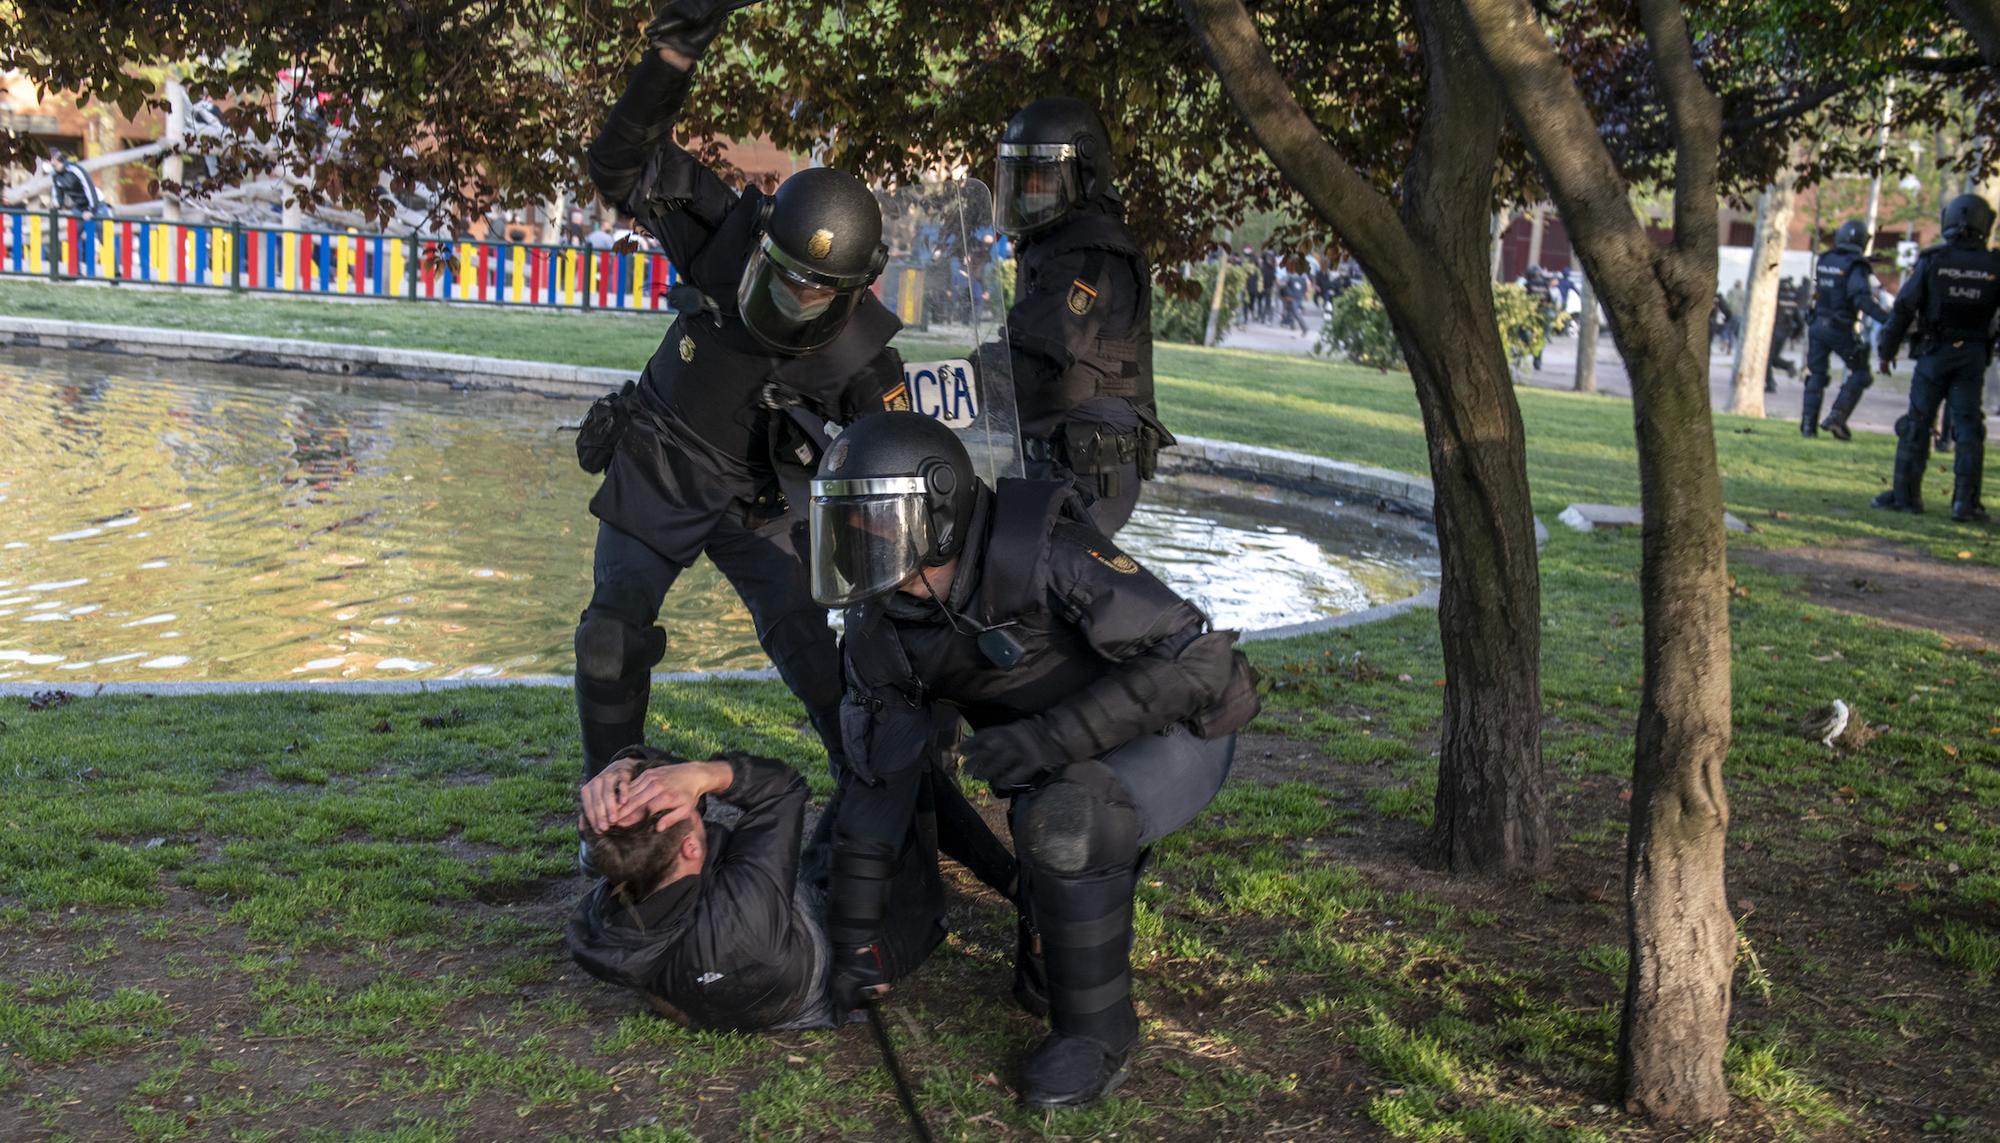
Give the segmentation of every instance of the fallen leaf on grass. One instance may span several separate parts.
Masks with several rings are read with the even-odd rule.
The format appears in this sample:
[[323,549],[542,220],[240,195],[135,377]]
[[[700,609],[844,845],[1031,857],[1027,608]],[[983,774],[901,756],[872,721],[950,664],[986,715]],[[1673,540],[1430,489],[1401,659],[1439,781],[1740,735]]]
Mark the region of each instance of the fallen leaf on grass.
[[1920,887],[1916,882],[1895,882],[1892,887],[1903,892],[1909,892],[1914,891]]
[[77,696],[70,692],[57,689],[32,693],[29,702],[29,709],[36,712],[54,709],[76,700]]
[[1968,559],[1972,558],[1973,552],[1962,550],[1957,553],[1957,558],[1962,559]]
[[388,719],[382,719],[370,728],[370,733],[377,734],[385,734],[392,733],[393,727]]

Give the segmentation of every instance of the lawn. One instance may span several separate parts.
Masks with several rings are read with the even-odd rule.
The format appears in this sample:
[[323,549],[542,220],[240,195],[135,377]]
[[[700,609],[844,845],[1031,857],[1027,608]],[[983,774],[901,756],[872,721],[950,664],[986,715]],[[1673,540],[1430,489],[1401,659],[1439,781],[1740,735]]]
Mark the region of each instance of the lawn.
[[[563,691],[483,690],[413,697],[264,696],[0,706],[0,1138],[481,1139],[897,1138],[894,1095],[862,1030],[769,1037],[686,1033],[581,975],[561,954],[559,922],[582,884],[570,870],[576,740]],[[1636,502],[1629,404],[1523,389],[1535,510],[1553,530],[1543,556],[1545,755],[1559,779],[1560,858],[1546,877],[1501,885],[1451,881],[1415,862],[1431,799],[1441,665],[1433,613],[1256,648],[1274,688],[1217,806],[1159,849],[1144,886],[1135,961],[1148,1045],[1121,1096],[1092,1111],[1030,1117],[1012,1102],[1013,1069],[1035,1028],[1005,997],[1011,926],[996,902],[962,882],[956,936],[890,1006],[903,1056],[940,1138],[1667,1139],[1613,1107],[1613,1049],[1625,954],[1619,876],[1641,664],[1636,534],[1575,534],[1553,520],[1570,501]],[[1756,530],[1732,539],[1735,715],[1729,891],[1742,935],[1730,1076],[1739,1104],[1713,1138],[1995,1138],[2000,1062],[2000,656],[1813,602],[1798,579],[1762,570],[1781,551],[1896,551],[1916,577],[2000,566],[1996,532],[1865,509],[1888,471],[1889,439],[1802,442],[1780,422],[1717,418],[1727,506]],[[654,347],[657,319],[291,302],[0,283],[0,312],[391,344],[631,367]],[[1424,472],[1421,426],[1407,380],[1318,361],[1161,346],[1161,406],[1174,429]],[[658,743],[692,753],[729,745],[785,757],[823,785],[800,710],[776,684],[661,687],[653,711]],[[1879,730],[1858,753],[1837,755],[1796,732],[1799,714],[1838,696]]]

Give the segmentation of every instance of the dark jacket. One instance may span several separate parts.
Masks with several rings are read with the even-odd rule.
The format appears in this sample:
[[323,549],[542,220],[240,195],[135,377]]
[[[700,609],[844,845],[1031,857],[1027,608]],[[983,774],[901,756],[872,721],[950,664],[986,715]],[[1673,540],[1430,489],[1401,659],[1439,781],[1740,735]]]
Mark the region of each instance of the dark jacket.
[[1858,313],[1865,313],[1877,321],[1886,321],[1889,315],[1874,298],[1873,289],[1875,282],[1868,258],[1852,246],[1836,246],[1821,256],[1815,267],[1815,289],[1812,318],[1815,325],[1852,334]]
[[[1098,533],[1065,485],[1003,480],[998,495],[982,488],[947,604],[950,616],[936,602],[898,594],[848,610],[843,646],[849,689],[841,714],[847,757],[859,779],[846,790],[834,831],[836,853],[830,912],[835,919],[880,911],[865,899],[887,891],[879,878],[839,876],[845,855],[885,855],[908,827],[919,777],[935,750],[936,707],[952,707],[975,729],[1035,719],[1056,752],[1050,767],[1107,753],[1128,742],[1180,722],[1209,738],[1233,732],[1256,713],[1253,677],[1231,633],[1209,633],[1206,616]],[[1010,669],[998,666],[979,648],[979,629],[999,625],[1021,647],[1021,657]],[[834,932],[835,945],[855,940],[858,935]]]
[[872,294],[865,296],[834,343],[809,355],[789,356],[767,350],[737,318],[737,288],[756,243],[768,199],[753,186],[739,196],[670,136],[690,85],[690,76],[647,53],[589,151],[589,173],[604,199],[621,207],[661,242],[682,283],[697,288],[713,305],[678,315],[646,367],[637,394],[641,410],[614,457],[590,511],[684,567],[698,555],[718,515],[735,511],[753,525],[778,513],[777,487],[802,491],[818,459],[809,427],[880,411],[902,381],[901,359],[887,344],[901,324]]
[[2000,254],[1985,249],[1983,242],[1951,243],[1924,249],[1899,292],[1877,342],[1880,357],[1893,360],[1913,322],[1918,326],[1912,348],[1918,356],[1954,341],[1970,341],[1991,350],[1996,312],[2000,312]]
[[1021,431],[1029,437],[1049,438],[1064,421],[1096,421],[1122,433],[1137,430],[1141,417],[1157,421],[1154,397],[1150,267],[1140,247],[1110,203],[1093,203],[1049,231],[1022,242],[1017,263],[1016,297],[1008,318]]
[[718,798],[742,809],[741,819],[728,831],[710,823],[705,870],[663,887],[632,908],[622,903],[602,879],[579,904],[567,926],[566,941],[574,960],[594,977],[662,998],[700,1028],[755,1030],[794,1021],[821,999],[812,992],[818,919],[807,913],[795,891],[807,787],[799,774],[781,762],[740,755],[730,758],[732,783]]

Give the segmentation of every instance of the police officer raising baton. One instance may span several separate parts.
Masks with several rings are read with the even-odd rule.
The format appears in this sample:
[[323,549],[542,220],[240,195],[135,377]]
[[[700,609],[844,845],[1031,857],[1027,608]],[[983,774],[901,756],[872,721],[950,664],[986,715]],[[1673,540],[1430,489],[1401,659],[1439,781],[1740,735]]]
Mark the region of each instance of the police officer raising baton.
[[739,0],[669,0],[646,28],[647,49],[589,152],[590,175],[605,200],[624,209],[662,243],[688,289],[674,299],[678,315],[636,386],[598,404],[578,438],[579,460],[606,477],[589,508],[600,521],[594,565],[595,591],[576,631],[577,689],[586,779],[602,770],[620,749],[642,743],[652,667],[664,656],[665,632],[655,624],[664,595],[681,572],[705,552],[751,611],[759,641],[808,714],[838,769],[839,659],[823,608],[812,602],[782,484],[792,482],[799,499],[825,442],[825,426],[884,409],[883,397],[902,383],[901,359],[887,344],[900,325],[867,289],[886,262],[879,206],[860,178],[820,167],[795,173],[770,197],[751,187],[738,196],[671,138],[695,64]]

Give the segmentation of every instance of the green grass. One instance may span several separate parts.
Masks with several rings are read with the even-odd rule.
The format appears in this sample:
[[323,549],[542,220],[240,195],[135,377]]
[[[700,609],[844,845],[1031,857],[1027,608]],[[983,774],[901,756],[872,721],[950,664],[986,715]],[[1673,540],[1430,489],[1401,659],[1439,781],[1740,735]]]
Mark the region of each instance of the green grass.
[[[559,691],[463,691],[436,697],[105,698],[38,713],[0,704],[0,1117],[90,1136],[430,1140],[512,1134],[625,1139],[893,1137],[900,1114],[861,1029],[778,1038],[692,1033],[656,1019],[576,972],[560,953],[560,904],[569,894],[576,745],[569,696]],[[1254,648],[1274,684],[1258,729],[1292,736],[1322,759],[1310,781],[1233,783],[1198,822],[1161,843],[1142,887],[1135,957],[1150,1033],[1132,1088],[1098,1109],[1046,1118],[1020,1113],[1005,1086],[1035,1028],[1003,996],[1011,929],[996,910],[981,910],[898,999],[898,1039],[942,1138],[1213,1138],[1239,1123],[1295,1124],[1298,1137],[1335,1137],[1353,1125],[1410,1139],[1600,1139],[1644,1136],[1608,1103],[1625,951],[1618,924],[1625,788],[1641,683],[1637,536],[1554,531],[1542,556],[1545,749],[1566,817],[1562,843],[1599,881],[1514,886],[1477,900],[1395,885],[1335,855],[1360,830],[1416,831],[1431,814],[1442,660],[1433,612]],[[1844,908],[1890,919],[1890,938],[1860,949],[1841,935],[1844,913],[1793,916],[1737,899],[1745,955],[1728,1076],[1755,1137],[2000,1130],[1973,1105],[1885,1104],[1844,1077],[1906,1065],[1992,1087],[2000,1069],[1949,1032],[1964,1008],[1989,1012],[2000,961],[2000,660],[1804,602],[1792,582],[1736,565],[1731,861],[1770,884],[1813,883]],[[335,305],[0,282],[0,312],[458,350],[632,368],[657,344],[660,319],[502,313],[453,307]],[[1407,379],[1310,360],[1161,346],[1161,402],[1174,429],[1423,472],[1422,430]],[[1735,548],[1891,541],[1958,562],[2000,563],[1999,533],[1864,509],[1888,472],[1889,440],[1803,442],[1778,423],[1717,418],[1727,505],[1757,529]],[[1548,523],[1571,501],[1636,502],[1629,404],[1522,389],[1535,511]],[[696,755],[727,745],[790,759],[825,793],[823,771],[795,703],[774,683],[663,688],[653,710],[657,743]],[[1792,729],[1800,712],[1836,696],[1885,729],[1859,754],[1833,755]],[[1591,889],[1590,932],[1519,935],[1542,904]],[[123,1086],[109,1100],[74,1096],[115,1064]],[[449,706],[464,719],[422,727]]]

